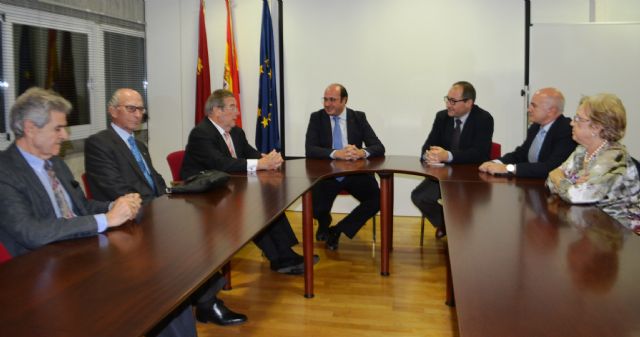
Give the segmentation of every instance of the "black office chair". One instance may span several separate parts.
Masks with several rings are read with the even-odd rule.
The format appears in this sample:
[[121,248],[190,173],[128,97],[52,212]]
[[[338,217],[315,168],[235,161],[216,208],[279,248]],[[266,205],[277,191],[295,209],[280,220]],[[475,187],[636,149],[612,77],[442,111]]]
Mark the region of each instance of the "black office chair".
[[632,157],[631,159],[632,159],[639,173],[640,173],[640,162],[636,159]]

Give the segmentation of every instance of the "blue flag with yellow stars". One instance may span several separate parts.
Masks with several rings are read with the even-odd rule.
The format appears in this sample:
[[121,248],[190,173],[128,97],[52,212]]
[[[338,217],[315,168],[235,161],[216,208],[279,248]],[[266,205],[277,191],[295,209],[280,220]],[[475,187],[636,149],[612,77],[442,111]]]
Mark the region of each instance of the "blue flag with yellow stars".
[[276,82],[275,75],[275,64],[272,22],[267,0],[263,0],[263,4],[260,55],[259,96],[256,129],[256,138],[255,143],[258,150],[263,153],[268,153],[274,149],[280,151],[281,148],[279,131]]

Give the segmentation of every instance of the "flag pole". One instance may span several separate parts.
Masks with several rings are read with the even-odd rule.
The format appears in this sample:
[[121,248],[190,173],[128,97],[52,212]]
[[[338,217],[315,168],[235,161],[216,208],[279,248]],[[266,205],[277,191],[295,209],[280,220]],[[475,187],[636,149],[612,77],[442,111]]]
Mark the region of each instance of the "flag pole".
[[284,57],[283,24],[283,0],[278,0],[278,21],[279,59],[279,76],[280,84],[279,82],[280,94],[280,126],[281,154],[283,158],[287,159],[286,153],[286,149],[285,144],[286,144],[285,121],[284,115],[285,113],[285,98],[284,65]]

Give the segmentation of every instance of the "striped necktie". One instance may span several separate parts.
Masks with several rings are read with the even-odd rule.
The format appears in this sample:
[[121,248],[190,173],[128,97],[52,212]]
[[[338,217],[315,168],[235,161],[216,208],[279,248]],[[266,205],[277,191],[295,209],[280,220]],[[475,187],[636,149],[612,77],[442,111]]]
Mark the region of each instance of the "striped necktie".
[[53,190],[54,196],[62,217],[67,219],[72,218],[75,216],[65,196],[64,189],[57,177],[50,161],[44,161],[44,168],[48,175],[52,190]]
[[133,155],[149,186],[153,189],[154,193],[156,192],[156,187],[154,183],[153,179],[148,169],[136,144],[134,137],[130,136],[128,139],[129,144]]

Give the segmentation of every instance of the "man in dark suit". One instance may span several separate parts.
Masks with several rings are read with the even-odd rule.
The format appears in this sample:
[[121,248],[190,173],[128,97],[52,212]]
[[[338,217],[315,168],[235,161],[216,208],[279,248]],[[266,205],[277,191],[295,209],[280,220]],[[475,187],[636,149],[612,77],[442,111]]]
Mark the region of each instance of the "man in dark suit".
[[532,97],[528,110],[529,121],[533,124],[528,128],[526,140],[512,152],[507,154],[496,160],[483,163],[479,168],[480,171],[492,174],[511,174],[519,177],[546,178],[549,172],[563,163],[573,151],[576,146],[575,142],[572,138],[572,129],[570,125],[571,119],[563,116],[564,102],[563,94],[555,88],[544,88],[537,91]]
[[[444,100],[447,108],[437,113],[431,130],[421,150],[421,159],[432,165],[436,165],[464,163],[481,163],[489,159],[493,132],[493,119],[490,114],[475,104],[476,96],[476,90],[469,82],[461,81],[453,84]],[[412,191],[411,197],[413,202],[428,219],[436,229],[436,238],[438,239],[444,236],[446,232],[442,207],[438,201],[440,197],[440,187],[437,181],[426,179]]]
[[[383,156],[385,152],[384,146],[378,138],[367,120],[364,112],[352,110],[346,107],[348,96],[347,90],[341,84],[331,84],[325,90],[323,100],[324,108],[311,114],[306,134],[305,150],[307,158],[315,158],[345,160],[361,160],[371,157]],[[321,241],[326,240],[326,245],[329,250],[337,250],[340,236],[343,232],[348,238],[353,238],[366,221],[379,211],[380,191],[377,182],[372,174],[359,174],[323,180],[317,183],[312,191],[314,217],[318,220],[319,225],[316,234],[316,240]],[[343,189],[361,202],[351,213],[334,226],[328,227],[332,221],[330,211],[337,196]]]
[[[213,92],[205,103],[205,112],[208,116],[190,132],[181,171],[181,178],[186,178],[205,170],[213,169],[228,172],[254,172],[258,170],[271,170],[278,169],[284,161],[281,156],[276,150],[268,154],[262,154],[249,144],[243,130],[235,125],[238,114],[238,110],[234,96],[230,91],[221,89]],[[253,241],[263,252],[270,262],[272,270],[287,274],[302,274],[304,270],[303,257],[291,249],[298,241],[284,213],[278,217],[268,228],[257,236]],[[319,260],[316,255],[313,261]]]
[[[0,240],[13,256],[25,254],[51,242],[96,235],[105,231],[111,227],[116,227],[135,217],[141,205],[140,196],[135,192],[118,197],[112,202],[107,201],[87,200],[83,192],[64,161],[58,157],[62,143],[68,139],[66,115],[71,111],[71,103],[54,93],[40,88],[31,88],[17,98],[11,110],[11,128],[17,140],[7,149],[0,154],[0,234]],[[196,336],[195,323],[189,307],[179,309],[160,323],[147,335],[169,337]]]
[[[95,200],[110,200],[115,196],[124,193],[131,192],[140,193],[145,204],[165,193],[166,184],[163,178],[154,168],[146,146],[142,141],[135,140],[134,133],[141,125],[145,111],[144,103],[140,94],[132,89],[123,88],[116,90],[109,102],[108,107],[111,123],[108,128],[88,138],[85,143],[85,168],[90,189]],[[248,319],[245,315],[233,312],[225,306],[223,301],[217,298],[217,294],[223,287],[226,279],[218,272],[195,293],[194,298],[196,309],[196,316],[200,322],[213,322],[220,325],[231,325],[243,323]]]

